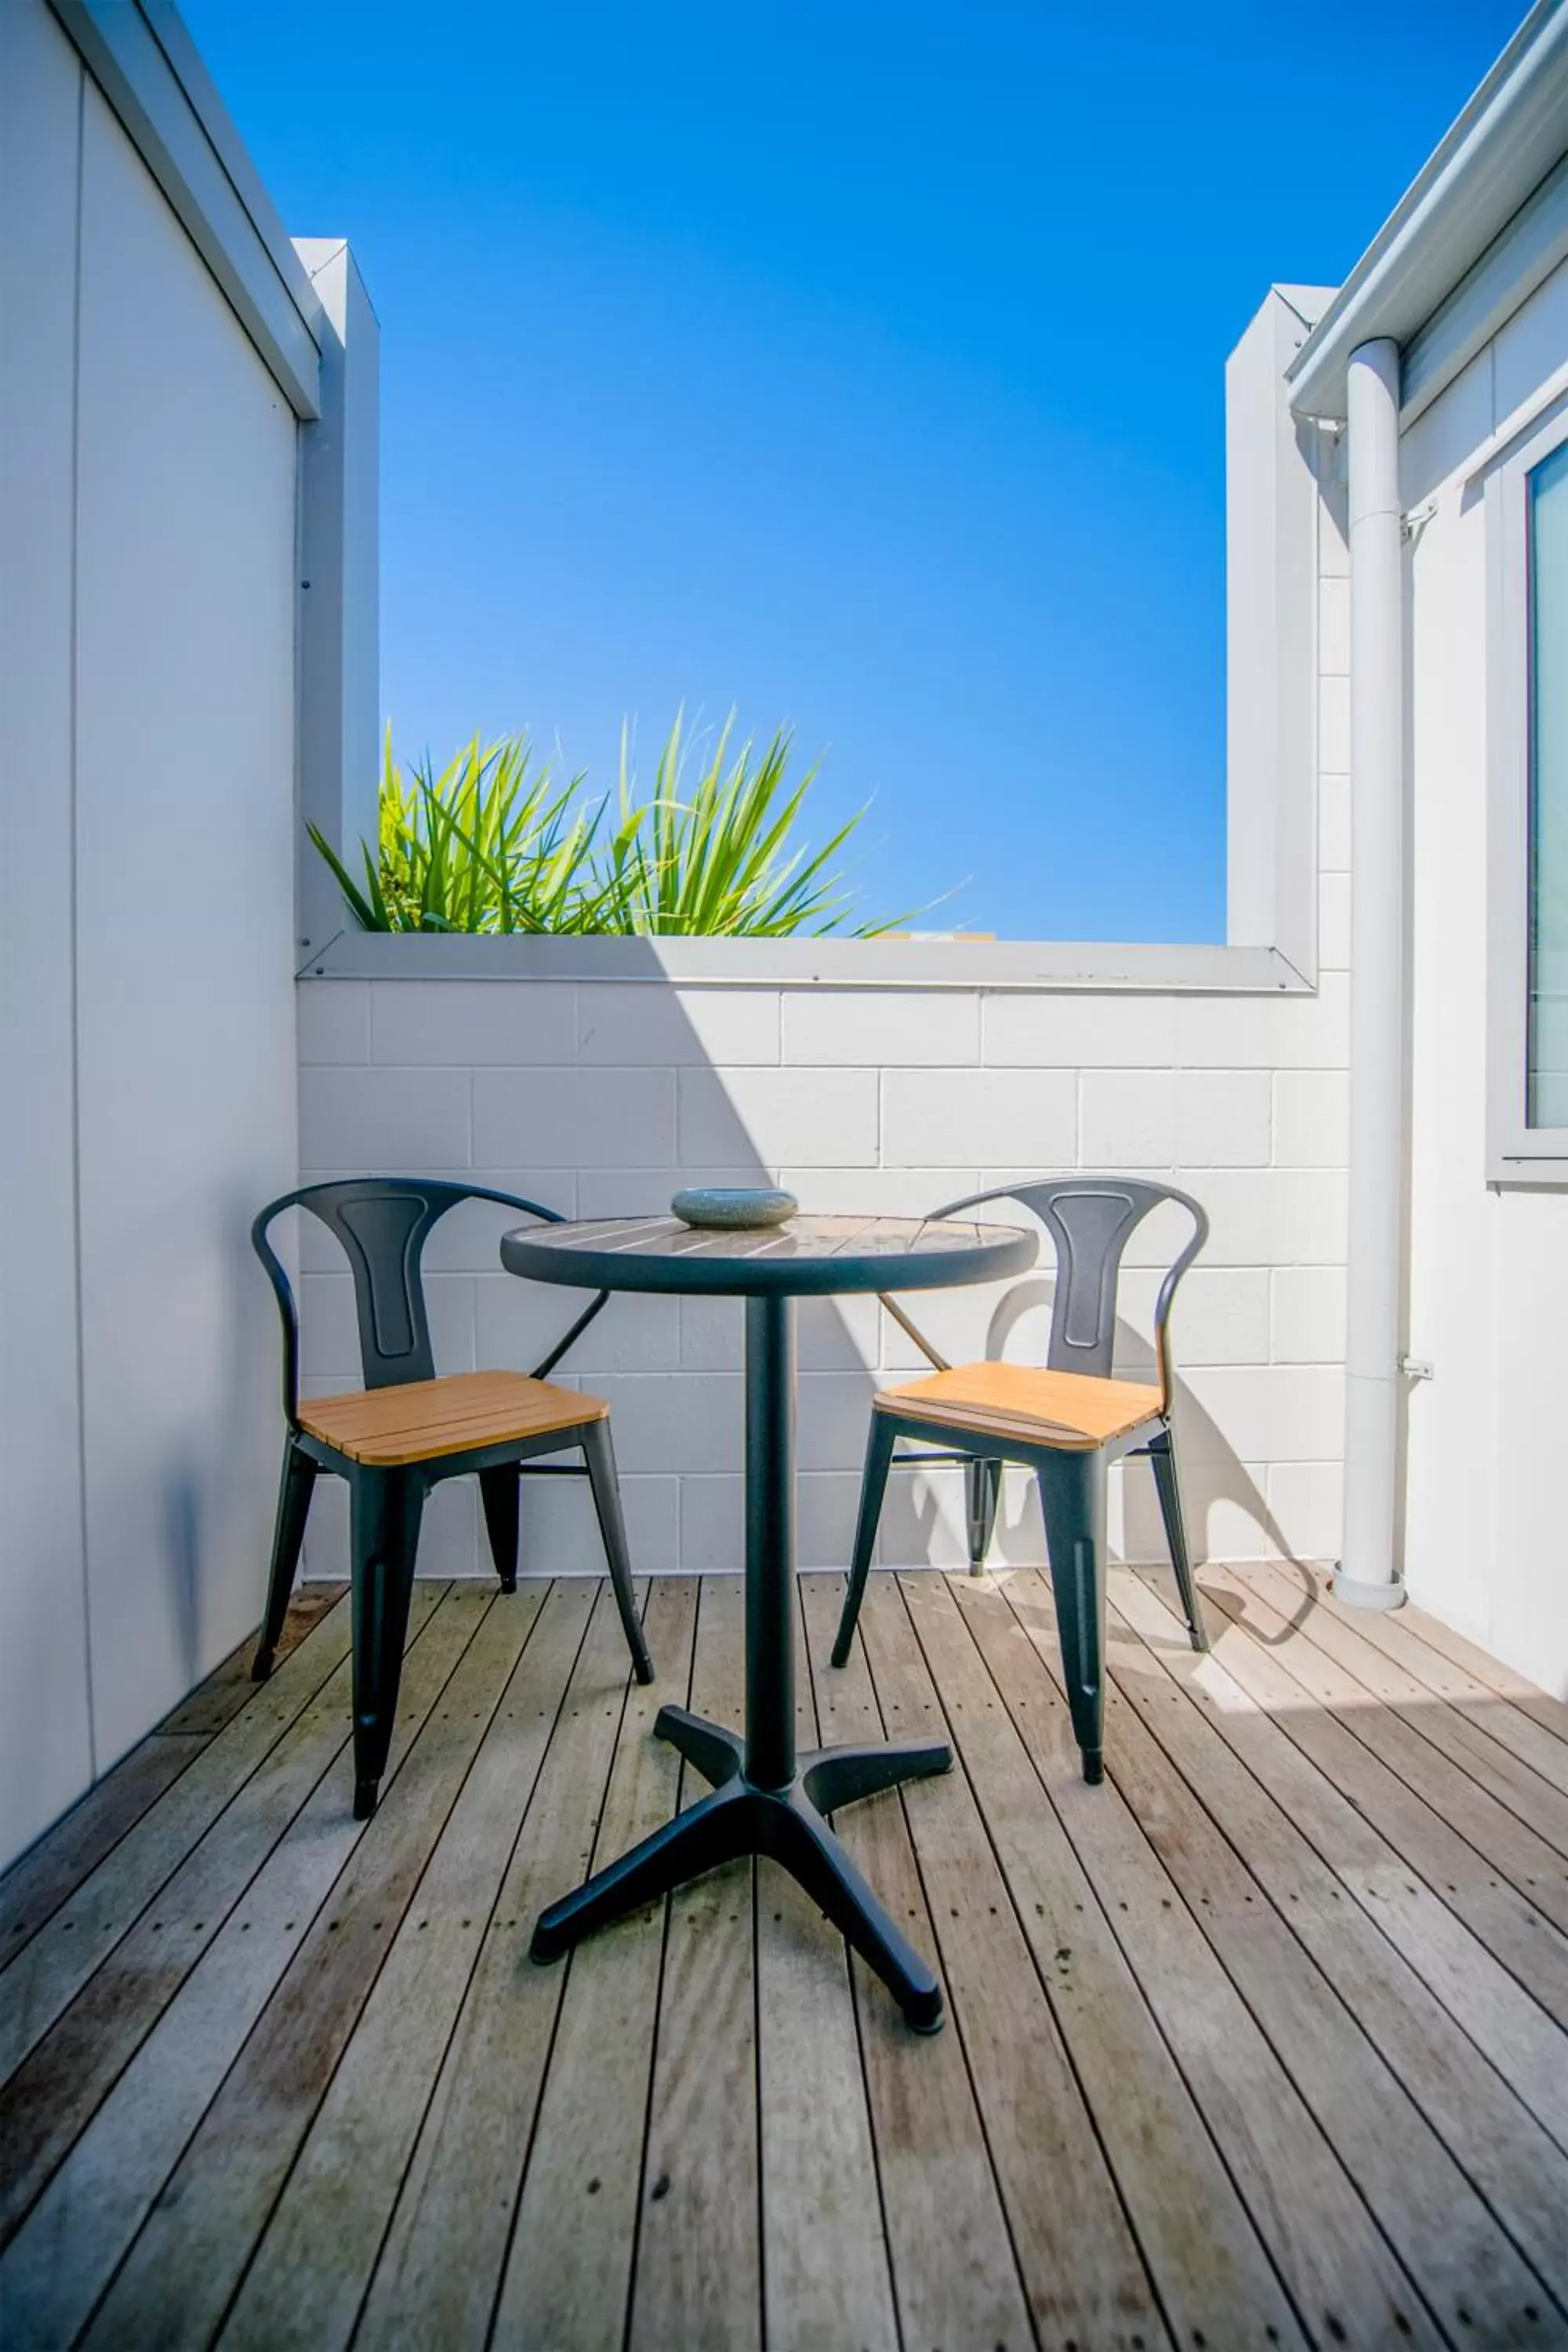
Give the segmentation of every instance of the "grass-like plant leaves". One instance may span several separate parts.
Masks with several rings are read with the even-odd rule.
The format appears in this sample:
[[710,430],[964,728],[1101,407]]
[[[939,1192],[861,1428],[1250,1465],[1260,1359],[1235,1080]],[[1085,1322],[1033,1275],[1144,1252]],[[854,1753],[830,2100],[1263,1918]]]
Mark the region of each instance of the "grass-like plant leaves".
[[[617,818],[605,831],[605,802],[585,798],[582,775],[556,788],[547,765],[531,773],[532,749],[521,734],[482,747],[477,736],[437,774],[428,758],[404,776],[395,759],[390,727],[384,740],[377,848],[363,844],[363,882],[356,878],[314,825],[310,835],[333,872],[353,919],[365,930],[715,936],[819,935],[847,926],[854,898],[829,865],[862,820],[858,812],[816,852],[793,839],[816,766],[792,783],[787,773],[794,738],[779,729],[759,754],[750,739],[731,753],[732,714],[689,786],[683,713],[679,713],[658,755],[651,797],[638,799],[623,729]],[[901,917],[848,924],[852,936],[869,937],[891,929]]]
[[384,740],[376,853],[362,845],[365,877],[362,887],[315,826],[309,827],[315,845],[331,867],[352,914],[363,929],[392,931],[537,932],[580,929],[580,914],[594,896],[588,866],[601,810],[581,801],[582,777],[554,788],[547,766],[531,777],[531,748],[521,734],[482,748],[477,736],[436,775],[428,757],[405,777],[395,758],[390,727]]

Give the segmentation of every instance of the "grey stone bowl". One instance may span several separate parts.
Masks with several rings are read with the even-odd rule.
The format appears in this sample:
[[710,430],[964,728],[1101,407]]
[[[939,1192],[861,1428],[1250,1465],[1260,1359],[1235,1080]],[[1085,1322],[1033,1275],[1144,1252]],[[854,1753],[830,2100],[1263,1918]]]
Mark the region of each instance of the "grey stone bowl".
[[672,1213],[691,1227],[738,1231],[767,1229],[783,1223],[798,1211],[797,1198],[786,1191],[767,1189],[710,1187],[679,1190],[669,1202]]

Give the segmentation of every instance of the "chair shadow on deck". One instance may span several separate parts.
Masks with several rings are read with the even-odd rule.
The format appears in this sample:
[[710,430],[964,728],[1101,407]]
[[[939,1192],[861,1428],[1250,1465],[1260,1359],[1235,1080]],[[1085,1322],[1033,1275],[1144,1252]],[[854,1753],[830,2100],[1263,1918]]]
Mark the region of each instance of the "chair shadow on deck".
[[[1212,1416],[1177,1371],[1174,1381],[1176,1433],[1187,1489],[1191,1532],[1200,1580],[1209,1559],[1205,1538],[1210,1511],[1228,1504],[1252,1519],[1266,1548],[1257,1556],[1293,1573],[1303,1583],[1301,1600],[1281,1633],[1258,1634],[1267,1646],[1279,1646],[1300,1631],[1319,1604],[1309,1561],[1293,1548],[1275,1512]],[[942,1501],[928,1473],[890,1486],[880,1551],[885,1567],[962,1567],[962,1530],[944,1543]],[[1131,1483],[1136,1479],[1152,1503],[1154,1482],[1148,1464],[1137,1459],[1118,1465],[1122,1485],[1122,1542],[1110,1565],[1164,1567],[1165,1556],[1154,1508],[1148,1544],[1133,1529],[1143,1517],[1144,1495]],[[1006,1512],[1005,1485],[994,1537],[998,1566],[1043,1566],[1047,1552],[1037,1495],[1030,1479],[1011,1515]],[[1056,1291],[1053,1276],[1029,1276],[1011,1285],[994,1307],[984,1338],[986,1359],[1001,1360],[1027,1316],[1050,1313]],[[1117,1324],[1117,1376],[1135,1381],[1153,1377],[1157,1363],[1151,1341],[1123,1316]],[[1222,1590],[1205,1583],[1202,1599],[1229,1622],[1240,1615],[1241,1603]],[[1192,1487],[1202,1480],[1202,1506],[1194,1507]]]

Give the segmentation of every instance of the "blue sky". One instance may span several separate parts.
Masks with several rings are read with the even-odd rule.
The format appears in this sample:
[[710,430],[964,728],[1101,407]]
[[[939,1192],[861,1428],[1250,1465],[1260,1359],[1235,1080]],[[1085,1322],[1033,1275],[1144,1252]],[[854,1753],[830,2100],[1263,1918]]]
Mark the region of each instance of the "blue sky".
[[824,768],[812,799],[818,833],[871,802],[848,860],[874,908],[933,906],[924,923],[1037,938],[1217,939],[1224,904],[1223,361],[1272,279],[1332,285],[1346,272],[1515,26],[1521,0],[1321,0],[1310,11],[1261,6],[833,5],[412,6],[404,0],[184,0],[186,18],[291,232],[350,236],[383,324],[383,697],[405,754],[523,725],[609,786],[623,713],[635,720],[645,771],[677,705],[764,734],[784,719]]

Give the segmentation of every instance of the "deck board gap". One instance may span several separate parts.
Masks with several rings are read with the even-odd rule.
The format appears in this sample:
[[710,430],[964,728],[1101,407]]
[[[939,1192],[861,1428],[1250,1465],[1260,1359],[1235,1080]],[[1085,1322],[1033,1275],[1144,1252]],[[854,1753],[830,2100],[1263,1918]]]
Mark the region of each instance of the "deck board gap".
[[910,2035],[879,1982],[767,1859],[698,1882],[541,1970],[526,1956],[536,1909],[692,1799],[692,1774],[651,1731],[660,1702],[740,1720],[743,1587],[735,1576],[637,1580],[658,1680],[637,1686],[605,1581],[530,1578],[521,1607],[478,1580],[419,1583],[394,1767],[371,1824],[349,1821],[347,1612],[342,1591],[313,1590],[270,1684],[251,1686],[243,1643],[0,1883],[0,2332],[43,2347],[391,2352],[549,2341],[554,2352],[809,2352],[830,2342],[873,2352],[1134,2350],[1281,2352],[1376,2341],[1426,2352],[1568,2351],[1568,1713],[1419,1614],[1365,1628],[1284,1562],[1202,1571],[1213,1651],[1189,1651],[1167,1569],[1112,1568],[1108,1609],[1106,1785],[1081,1785],[1047,1581],[1036,1570],[872,1579],[847,1668],[828,1668],[843,1576],[798,1580],[797,1735],[802,1747],[945,1731],[956,1770],[846,1808],[834,1826],[945,1985],[950,2021],[932,2041]]
[[[621,2352],[629,2352],[630,2346],[644,2200],[647,2191],[647,2167],[658,2052],[658,2030],[662,2009],[669,1934],[670,1905],[668,1895],[660,1904],[660,1937],[648,2059],[647,2069],[639,2158],[637,2171],[637,2189],[621,2336]],[[700,1622],[702,1586],[700,1581],[680,1704],[691,1706],[697,1636]],[[686,1767],[683,1760],[676,1779],[674,1812],[679,1812],[686,1791]]]
[[[540,2088],[517,2177],[517,2184],[485,2337],[487,2347],[494,2340],[530,2168],[537,2140],[576,1955],[569,1952],[560,1971],[559,1995],[546,2044],[541,2074]],[[598,1799],[585,1876],[595,1869],[608,1797],[608,1788],[624,1729],[633,1685],[629,1675],[621,1694],[615,1738],[606,1753],[605,1782]],[[646,1621],[648,1587],[640,1615]],[[505,1877],[505,1872],[496,1892],[498,1903]],[[584,1642],[587,1639],[588,1623],[584,1624]]]
[[[991,1823],[982,1792],[962,1758],[946,1702],[942,1699],[941,1685],[913,1612],[909,1610],[907,1591],[902,1593],[907,1613],[942,1708],[945,1727],[953,1742],[955,1768],[963,1770],[997,1868],[1047,2005],[1057,2018],[1058,2028],[1078,2092],[1108,2174],[1115,2189],[1128,2231],[1137,2250],[1151,2291],[1173,2347],[1182,2345],[1182,2333],[1172,2315],[1103,2133],[1101,2122],[1084,2079],[1066,2020],[1060,2015],[1049,1984],[1037,1958],[1033,1938]],[[977,1661],[994,1692],[996,1688],[988,1664],[976,1649]],[[1043,1783],[1040,1790],[1042,1803],[1049,1801]],[[999,1691],[994,1701],[1006,1711]]]
[[[1331,1969],[1311,1948],[1304,1934],[1300,1917],[1292,1917],[1289,1907],[1277,1897],[1250,1867],[1246,1855],[1207,1797],[1201,1781],[1151,1722],[1148,1727],[1167,1768],[1182,1780],[1258,1889],[1259,1895],[1302,1950],[1316,1977],[1327,1985],[1331,1995],[1348,2016],[1354,2032],[1375,2042],[1371,2029],[1358,2015],[1346,1990],[1342,1972]],[[1389,2071],[1415,2112],[1505,2240],[1537,2283],[1542,2298],[1563,2317],[1568,2319],[1568,2297],[1561,2283],[1556,2290],[1540,2269],[1540,2262],[1489,2191],[1424,2102],[1418,2087],[1400,2068],[1390,2065]],[[1516,2095],[1489,2057],[1435,1993],[1431,1996],[1447,2021],[1510,2105]],[[1394,1970],[1411,1966],[1397,1946],[1389,1943],[1381,1923],[1364,1913],[1364,1906],[1357,1904],[1353,1888],[1345,1887],[1345,1899],[1362,1912],[1378,1947],[1386,1947]],[[1142,1628],[1130,1623],[1119,1612],[1113,1596],[1110,1606],[1112,1619],[1165,1674],[1170,1669]],[[1168,1617],[1173,1645],[1185,1650],[1185,1629],[1171,1601],[1152,1578],[1141,1574],[1140,1580],[1159,1600]],[[1266,1804],[1278,1805],[1279,1801],[1258,1777],[1247,1759],[1227,1748],[1229,1759],[1246,1777]],[[1453,2337],[1454,2330],[1434,2308],[1434,2321]],[[1176,1704],[1181,1706],[1188,1706],[1191,1695],[1181,1689]],[[1112,1671],[1120,1686],[1126,1677],[1113,1667]],[[1316,1769],[1310,1758],[1302,1759],[1309,1771]],[[1280,2051],[1281,2062],[1289,2065],[1284,2051]],[[1366,2192],[1357,2183],[1358,2192],[1365,2199]],[[1553,2148],[1552,2155],[1559,2158],[1563,2151]],[[1310,1845],[1304,1832],[1296,1832]]]

